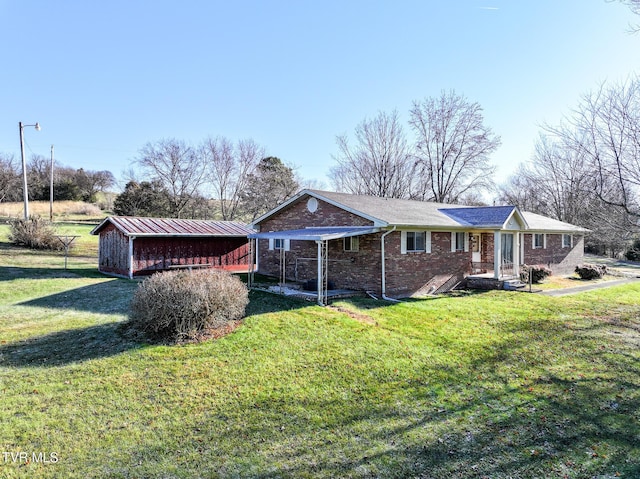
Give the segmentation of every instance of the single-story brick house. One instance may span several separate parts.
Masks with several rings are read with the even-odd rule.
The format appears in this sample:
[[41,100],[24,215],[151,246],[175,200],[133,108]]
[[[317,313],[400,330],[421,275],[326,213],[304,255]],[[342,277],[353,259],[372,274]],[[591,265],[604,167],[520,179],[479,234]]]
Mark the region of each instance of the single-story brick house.
[[375,197],[314,190],[303,190],[294,197],[255,220],[253,226],[257,232],[248,236],[256,242],[257,272],[296,281],[317,280],[319,304],[326,304],[326,286],[329,280],[338,288],[368,291],[386,298],[406,297],[421,292],[434,292],[474,275],[488,276],[496,280],[518,277],[521,264],[545,264],[556,274],[567,274],[583,262],[584,236],[586,229],[539,215],[521,211],[515,206],[475,207]]
[[247,235],[253,232],[247,225],[238,222],[112,216],[105,219],[90,232],[94,235],[99,235],[99,271],[106,274],[131,278],[169,269],[205,267],[226,269],[231,271],[248,270],[250,255]]

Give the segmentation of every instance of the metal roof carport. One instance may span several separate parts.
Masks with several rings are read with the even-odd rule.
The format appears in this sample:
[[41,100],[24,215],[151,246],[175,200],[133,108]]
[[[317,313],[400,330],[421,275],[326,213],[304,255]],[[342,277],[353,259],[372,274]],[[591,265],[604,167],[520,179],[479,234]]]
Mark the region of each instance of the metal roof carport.
[[[328,250],[327,246],[329,240],[339,239],[349,237],[365,235],[379,232],[382,229],[378,227],[362,226],[341,226],[339,227],[311,227],[302,229],[275,231],[260,233],[253,233],[248,235],[249,240],[266,239],[293,240],[306,241],[315,241],[317,245],[317,259],[318,263],[317,286],[317,301],[319,305],[324,306],[327,304],[327,280]],[[284,274],[284,269],[286,254],[285,248],[280,248],[280,276],[282,281]],[[251,271],[249,283],[253,284],[253,271]]]

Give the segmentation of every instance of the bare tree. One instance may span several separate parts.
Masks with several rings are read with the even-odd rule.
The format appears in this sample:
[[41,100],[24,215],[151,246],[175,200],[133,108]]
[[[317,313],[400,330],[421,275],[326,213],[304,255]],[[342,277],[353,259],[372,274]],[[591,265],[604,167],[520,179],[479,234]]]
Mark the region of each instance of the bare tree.
[[215,196],[219,204],[222,220],[234,220],[240,213],[240,207],[241,194],[246,188],[249,177],[254,171],[260,159],[264,157],[264,149],[251,139],[238,141],[235,146],[231,141],[223,137],[218,137],[205,140],[200,149],[201,153],[207,164],[208,171],[210,176],[209,180],[213,188]]
[[585,227],[591,231],[587,238],[587,245],[591,251],[600,253],[609,252],[613,254],[622,250],[636,228],[632,223],[629,216],[622,208],[605,203],[598,196],[594,188],[595,175],[592,164],[585,159],[583,152],[576,150],[569,144],[564,144],[563,139],[542,134],[537,142],[531,163],[520,164],[516,172],[501,189],[500,200],[505,203],[517,205],[524,210],[552,217],[556,219]]
[[389,114],[381,112],[372,120],[365,120],[355,127],[356,146],[350,146],[347,135],[338,136],[336,140],[340,153],[334,157],[338,164],[330,169],[329,177],[337,190],[351,193],[393,198],[408,198],[411,192],[413,162],[405,136],[396,111]]
[[203,159],[194,149],[183,142],[175,139],[165,139],[152,143],[147,143],[140,151],[136,161],[150,176],[153,181],[158,181],[170,194],[170,211],[172,216],[179,218],[191,200],[199,196],[199,190],[205,180],[206,164]]
[[613,206],[619,206],[632,216],[640,217],[640,79],[636,77],[624,83],[608,86],[602,84],[598,90],[584,95],[578,108],[558,127],[545,126],[546,130],[557,137],[569,148],[589,162],[593,175],[592,187],[601,200]]
[[[637,14],[635,15],[640,15],[640,0],[619,0],[619,2],[629,7],[632,13]],[[630,30],[632,33],[636,33],[640,31],[640,25],[636,24],[635,25],[631,25]],[[614,0],[607,0],[612,1]]]
[[22,196],[21,185],[20,170],[13,156],[14,155],[0,154],[0,202],[11,201],[19,201]]
[[471,103],[463,96],[456,94],[454,90],[447,92],[443,91],[438,98],[427,98],[419,102],[414,100],[410,115],[410,124],[416,135],[415,157],[417,166],[416,175],[418,182],[414,187],[412,196],[417,199],[448,203],[455,203],[464,195],[490,190],[494,187],[492,176],[496,168],[490,164],[489,157],[501,144],[500,137],[495,135],[489,127],[485,126],[481,106],[477,103]]

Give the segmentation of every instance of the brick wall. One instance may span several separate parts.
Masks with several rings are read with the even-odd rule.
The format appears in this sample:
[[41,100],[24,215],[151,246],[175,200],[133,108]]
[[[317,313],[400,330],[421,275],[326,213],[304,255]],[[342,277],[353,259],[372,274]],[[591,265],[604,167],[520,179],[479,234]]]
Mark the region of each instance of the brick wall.
[[[471,252],[451,252],[451,232],[432,232],[432,253],[401,253],[401,232],[395,231],[385,237],[386,277],[386,289],[389,296],[408,296],[418,291],[438,287],[453,275],[460,280],[470,272]],[[339,288],[363,290],[381,294],[381,238],[383,233],[359,236],[359,252],[344,252],[342,239],[330,241],[328,253],[328,278]],[[313,214],[306,209],[306,196],[260,224],[260,232],[296,229],[314,226],[372,226],[371,221],[319,200],[317,209]],[[317,243],[310,241],[292,241],[285,255],[287,281],[304,281],[317,278]],[[259,240],[259,273],[279,277],[280,265],[280,250],[268,250],[268,240]]]
[[539,248],[533,249],[532,244],[532,234],[523,234],[524,248],[524,254],[523,263],[528,264],[543,264],[549,267],[555,275],[565,275],[573,273],[576,266],[584,264],[584,237],[581,235],[573,235],[573,247],[562,247],[562,234],[546,234],[546,248]]

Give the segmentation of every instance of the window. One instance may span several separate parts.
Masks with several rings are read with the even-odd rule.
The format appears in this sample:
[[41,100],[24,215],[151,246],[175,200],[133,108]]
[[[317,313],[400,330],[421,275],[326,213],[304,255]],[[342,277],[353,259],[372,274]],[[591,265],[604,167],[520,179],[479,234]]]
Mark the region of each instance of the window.
[[468,250],[468,247],[465,247],[465,238],[466,234],[463,232],[456,232],[451,234],[455,236],[453,236],[452,238],[453,242],[452,249],[454,251],[464,251]]
[[407,251],[425,251],[425,232],[407,232],[406,239],[406,247]]
[[357,252],[359,249],[359,238],[357,237],[345,237],[344,240],[344,251]]
[[427,231],[401,231],[401,253],[405,254],[409,252],[422,252],[431,253],[431,232]]
[[574,245],[571,244],[573,243],[572,239],[572,235],[568,234],[563,234],[562,237],[562,247],[565,248],[570,248]]
[[545,242],[545,235],[543,234],[533,234],[533,249],[537,249],[544,248],[546,247]]
[[276,238],[271,238],[267,241],[269,241],[269,250],[282,250],[289,251],[290,247],[290,240],[286,239]]

